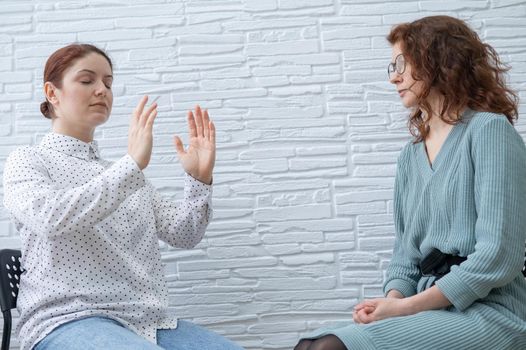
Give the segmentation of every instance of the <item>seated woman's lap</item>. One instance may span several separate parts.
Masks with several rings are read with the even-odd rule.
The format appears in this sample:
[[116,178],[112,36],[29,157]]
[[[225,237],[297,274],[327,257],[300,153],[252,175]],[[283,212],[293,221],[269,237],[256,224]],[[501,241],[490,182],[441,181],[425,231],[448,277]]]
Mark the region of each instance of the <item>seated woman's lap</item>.
[[105,317],[88,317],[63,324],[56,328],[34,347],[34,350],[50,350],[57,349],[80,350],[91,350],[106,349],[123,350],[127,349],[142,350],[161,350],[163,349],[133,332],[116,321]]
[[138,335],[114,320],[104,317],[89,317],[61,325],[55,329],[34,347],[34,350],[66,349],[71,350],[96,350],[101,349],[124,350],[132,349],[137,350],[217,350],[221,349],[230,350],[241,350],[243,349],[220,335],[186,321],[179,321],[177,329],[157,329],[157,345]]
[[177,328],[165,330],[161,329],[157,330],[157,342],[164,350],[242,350],[244,349],[218,334],[187,321],[179,320]]
[[[522,329],[511,329],[506,320],[500,320],[494,317],[492,306],[481,303],[475,303],[469,308],[461,312],[452,307],[447,310],[424,311],[410,316],[394,317],[364,325],[350,324],[313,332],[307,339],[320,339],[324,336],[330,334],[336,335],[348,349],[353,350],[369,348],[372,343],[377,349],[421,349],[424,343],[426,348],[433,349],[524,349],[526,338]],[[357,340],[366,341],[367,347],[362,347],[355,344]],[[359,339],[355,338],[359,335]]]

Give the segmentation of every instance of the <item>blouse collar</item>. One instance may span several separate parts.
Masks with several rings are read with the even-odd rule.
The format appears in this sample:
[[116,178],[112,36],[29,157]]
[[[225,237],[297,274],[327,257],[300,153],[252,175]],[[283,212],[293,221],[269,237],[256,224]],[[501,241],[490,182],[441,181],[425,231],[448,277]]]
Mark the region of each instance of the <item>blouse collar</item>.
[[97,141],[93,140],[92,142],[87,143],[73,137],[52,132],[45,135],[40,144],[40,146],[50,149],[78,158],[87,160],[100,158]]

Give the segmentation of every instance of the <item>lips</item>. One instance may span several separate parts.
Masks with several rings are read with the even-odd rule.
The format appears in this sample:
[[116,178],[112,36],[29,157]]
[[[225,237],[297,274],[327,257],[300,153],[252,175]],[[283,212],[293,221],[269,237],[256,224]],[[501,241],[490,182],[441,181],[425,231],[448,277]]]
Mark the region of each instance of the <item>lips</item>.
[[103,107],[107,109],[107,105],[106,104],[102,102],[98,102],[98,103],[91,104],[91,106],[99,106]]

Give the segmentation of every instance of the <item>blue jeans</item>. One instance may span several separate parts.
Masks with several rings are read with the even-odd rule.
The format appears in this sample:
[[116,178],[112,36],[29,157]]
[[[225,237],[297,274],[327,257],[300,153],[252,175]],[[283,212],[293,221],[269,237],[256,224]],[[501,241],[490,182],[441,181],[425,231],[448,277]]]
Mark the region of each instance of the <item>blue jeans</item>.
[[63,324],[56,328],[36,345],[32,350],[98,350],[102,349],[125,350],[244,350],[241,346],[236,345],[225,338],[192,323],[180,320],[176,329],[157,329],[157,345],[154,344],[125,327],[116,321],[105,317],[88,317]]

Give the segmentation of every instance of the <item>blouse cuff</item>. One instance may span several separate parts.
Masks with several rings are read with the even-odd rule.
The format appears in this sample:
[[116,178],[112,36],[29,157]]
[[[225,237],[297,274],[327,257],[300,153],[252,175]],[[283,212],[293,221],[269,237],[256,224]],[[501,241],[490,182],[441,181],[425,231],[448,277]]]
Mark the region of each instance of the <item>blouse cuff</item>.
[[186,174],[184,191],[185,193],[185,199],[189,200],[204,199],[208,200],[212,193],[212,186],[204,183],[196,179],[190,175]]
[[115,174],[115,178],[119,180],[120,186],[126,193],[126,195],[133,193],[141,187],[145,186],[146,182],[144,175],[135,161],[129,154],[127,154],[119,160],[112,165],[111,169]]
[[408,297],[412,296],[416,294],[416,288],[410,283],[404,280],[400,279],[394,279],[385,284],[384,289],[384,296],[385,294],[386,296],[389,291],[394,289],[399,291],[404,297]]

